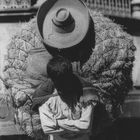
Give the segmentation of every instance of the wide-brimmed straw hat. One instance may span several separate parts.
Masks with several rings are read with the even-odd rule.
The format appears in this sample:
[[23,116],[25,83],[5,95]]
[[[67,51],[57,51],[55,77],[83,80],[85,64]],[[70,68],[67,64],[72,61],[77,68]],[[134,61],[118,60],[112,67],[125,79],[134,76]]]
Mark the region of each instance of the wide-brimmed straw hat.
[[88,8],[85,5],[81,0],[46,0],[40,7],[37,16],[37,22],[38,30],[44,43],[47,46],[45,47],[50,47],[59,51],[70,48],[82,42],[86,38],[87,40],[87,35],[91,30],[90,28],[91,20]]

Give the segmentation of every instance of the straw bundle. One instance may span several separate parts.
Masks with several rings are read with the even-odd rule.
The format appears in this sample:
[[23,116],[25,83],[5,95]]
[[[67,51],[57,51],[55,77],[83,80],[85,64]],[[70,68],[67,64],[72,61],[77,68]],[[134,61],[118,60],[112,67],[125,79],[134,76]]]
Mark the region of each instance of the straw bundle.
[[[95,26],[96,40],[95,47],[89,59],[82,67],[79,74],[86,79],[96,87],[105,91],[104,94],[100,94],[103,103],[106,104],[106,108],[110,104],[117,107],[118,105],[123,103],[124,98],[132,86],[132,79],[131,75],[133,64],[134,58],[134,54],[135,48],[131,36],[124,32],[121,27],[99,13],[91,10],[91,15],[93,19]],[[46,81],[46,76],[40,72],[40,73],[35,71],[29,73],[27,72],[28,66],[28,59],[30,54],[30,50],[37,48],[43,51],[44,47],[38,34],[36,26],[36,20],[34,19],[22,27],[21,31],[14,36],[13,37],[10,44],[8,46],[8,52],[5,61],[6,63],[4,73],[8,83],[12,85],[12,94],[14,98],[17,94],[21,95],[21,98],[15,98],[15,103],[19,103],[19,99],[25,101],[20,104],[17,105],[20,106],[20,111],[24,113],[26,112],[25,118],[24,115],[19,116],[20,124],[25,124],[21,126],[29,136],[35,136],[35,132],[41,130],[39,118],[38,114],[31,113],[30,109],[32,102],[28,103],[28,101],[31,101],[33,96],[34,92],[41,82]],[[45,49],[44,51],[48,58],[49,59],[50,57],[47,51]],[[27,95],[25,96],[22,95],[21,92]]]

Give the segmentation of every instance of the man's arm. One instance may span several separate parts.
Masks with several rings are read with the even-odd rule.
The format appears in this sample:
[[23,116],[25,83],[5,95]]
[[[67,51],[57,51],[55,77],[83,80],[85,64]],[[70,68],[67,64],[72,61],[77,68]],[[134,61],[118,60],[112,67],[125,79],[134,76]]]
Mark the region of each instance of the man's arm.
[[76,132],[79,132],[80,131],[81,133],[82,129],[84,133],[85,132],[89,131],[90,128],[92,123],[93,113],[94,106],[92,105],[91,105],[87,106],[88,107],[82,109],[82,114],[80,119],[78,120],[72,120],[66,119],[58,120],[58,124],[60,127],[60,128]]
[[63,129],[58,127],[57,121],[54,116],[54,115],[49,107],[51,103],[52,105],[54,101],[55,102],[54,100],[49,99],[47,102],[40,107],[39,106],[39,111],[41,123],[42,128],[45,134],[58,133],[63,132]]

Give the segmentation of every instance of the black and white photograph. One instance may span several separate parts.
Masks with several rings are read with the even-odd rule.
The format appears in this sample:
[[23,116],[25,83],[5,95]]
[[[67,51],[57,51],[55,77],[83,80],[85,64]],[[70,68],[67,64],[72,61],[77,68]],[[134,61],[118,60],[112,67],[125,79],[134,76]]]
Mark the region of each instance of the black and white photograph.
[[140,47],[140,0],[0,0],[0,140],[140,140]]

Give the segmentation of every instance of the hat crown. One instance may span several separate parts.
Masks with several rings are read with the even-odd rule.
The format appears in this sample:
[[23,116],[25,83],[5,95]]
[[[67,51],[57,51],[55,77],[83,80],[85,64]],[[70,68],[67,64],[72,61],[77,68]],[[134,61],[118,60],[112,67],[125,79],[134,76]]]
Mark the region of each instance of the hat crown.
[[56,13],[52,20],[52,22],[55,27],[54,28],[56,32],[66,33],[71,32],[74,30],[75,25],[74,24],[74,20],[71,14],[68,10],[64,8],[60,8]]
[[68,10],[64,8],[62,8],[58,10],[56,14],[56,17],[55,17],[57,21],[62,22],[66,21],[69,17],[69,13],[70,14]]

